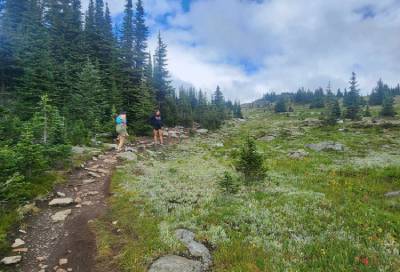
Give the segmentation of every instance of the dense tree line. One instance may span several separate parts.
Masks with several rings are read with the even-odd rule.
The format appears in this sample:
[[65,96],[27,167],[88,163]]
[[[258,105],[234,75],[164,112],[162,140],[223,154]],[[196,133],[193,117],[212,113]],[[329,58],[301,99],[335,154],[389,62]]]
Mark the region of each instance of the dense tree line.
[[0,191],[0,201],[11,199],[20,199],[25,196],[14,197],[9,193],[24,192],[16,189],[42,175],[58,161],[61,165],[70,153],[70,144],[87,144],[96,133],[114,130],[113,114],[123,110],[128,112],[129,127],[133,133],[142,134],[149,132],[149,116],[159,107],[167,125],[181,124],[190,126],[195,121],[209,128],[218,128],[225,119],[234,116],[241,116],[240,105],[225,100],[219,88],[211,102],[202,91],[181,89],[177,94],[171,83],[167,65],[167,46],[159,32],[155,53],[150,53],[148,47],[149,29],[145,22],[145,13],[142,0],[126,0],[122,24],[115,34],[109,7],[103,0],[89,0],[88,9],[82,14],[81,0],[0,0]]
[[292,104],[303,105],[307,106],[311,109],[324,109],[324,119],[329,124],[334,124],[338,118],[346,118],[354,120],[362,117],[371,115],[369,106],[382,106],[380,116],[393,117],[396,113],[394,109],[394,97],[400,94],[400,85],[391,88],[380,79],[370,95],[367,97],[360,96],[360,91],[355,73],[352,73],[349,83],[349,88],[342,90],[338,89],[335,93],[331,89],[331,84],[329,83],[326,89],[318,88],[314,91],[306,90],[302,87],[294,93],[286,93],[277,94],[274,92],[265,94],[262,99],[255,102],[254,105],[262,105],[266,103],[274,103],[274,109],[276,113],[289,112],[293,110]]

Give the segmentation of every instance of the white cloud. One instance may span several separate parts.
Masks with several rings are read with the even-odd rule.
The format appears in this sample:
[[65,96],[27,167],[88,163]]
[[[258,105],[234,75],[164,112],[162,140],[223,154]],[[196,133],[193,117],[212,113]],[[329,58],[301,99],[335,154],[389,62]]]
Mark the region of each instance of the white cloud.
[[[352,71],[358,72],[361,89],[366,93],[370,91],[380,77],[391,85],[398,84],[400,68],[400,40],[397,33],[400,28],[400,2],[395,0],[348,0],[344,1],[328,0],[268,0],[263,1],[245,0],[199,0],[192,2],[189,13],[184,13],[178,0],[144,0],[145,7],[149,15],[149,23],[152,27],[164,29],[165,25],[157,25],[155,18],[166,13],[170,14],[169,27],[162,31],[169,47],[169,58],[170,70],[174,77],[212,91],[217,84],[221,85],[228,97],[249,101],[269,90],[293,91],[302,86],[312,89],[321,86],[326,86],[330,80],[334,88],[345,88]],[[108,0],[114,14],[123,10],[124,0]],[[366,20],[362,20],[362,11],[366,6],[372,12]],[[250,73],[246,73],[245,65],[250,63],[258,68]],[[154,49],[154,37],[149,45]]]

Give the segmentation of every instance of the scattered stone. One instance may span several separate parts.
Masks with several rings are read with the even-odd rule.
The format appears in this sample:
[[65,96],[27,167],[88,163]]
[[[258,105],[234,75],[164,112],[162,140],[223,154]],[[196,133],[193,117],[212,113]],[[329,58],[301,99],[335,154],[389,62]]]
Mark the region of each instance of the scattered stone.
[[67,209],[69,210],[60,211],[56,213],[52,216],[51,217],[54,223],[55,222],[60,222],[65,220],[68,216],[69,215],[73,212],[72,211],[71,209]]
[[391,192],[385,193],[385,197],[395,197],[400,196],[400,191],[393,191],[395,192]]
[[301,159],[306,157],[310,154],[309,153],[302,149],[295,151],[290,151],[288,154],[289,157],[293,159]]
[[94,196],[99,194],[99,192],[97,191],[90,191],[85,194],[87,196]]
[[112,223],[113,225],[117,225],[118,223],[118,221],[113,221]]
[[19,232],[24,234],[28,234],[27,233],[25,230],[21,229],[19,229]]
[[0,263],[2,263],[6,265],[10,265],[19,263],[22,259],[22,257],[20,256],[9,256],[11,257],[6,257],[1,260]]
[[101,178],[101,175],[98,174],[94,172],[88,172],[89,175],[95,178]]
[[28,252],[28,248],[16,248],[12,250],[12,252],[19,253],[24,253]]
[[66,197],[66,194],[61,192],[57,192],[57,195],[60,197]]
[[194,240],[195,236],[196,235],[192,232],[188,230],[182,229],[178,229],[175,233],[176,238],[182,242],[187,248],[192,256],[197,257],[201,257],[202,263],[204,270],[206,270],[210,267],[212,263],[211,259],[211,255],[207,247],[206,247],[202,244]]
[[14,241],[14,242],[11,247],[13,248],[17,248],[23,245],[25,245],[25,243],[22,239],[18,238]]
[[74,270],[71,268],[67,268],[67,272],[68,271],[70,272]]
[[318,119],[314,118],[308,118],[304,120],[303,123],[304,126],[318,126],[322,125],[322,121]]
[[84,185],[87,185],[95,182],[97,180],[91,179],[86,179],[82,181],[83,186]]
[[56,272],[66,272],[68,271],[62,268],[58,268],[57,270],[56,268]]
[[49,202],[49,206],[67,206],[71,204],[73,204],[74,200],[71,198],[57,198],[55,199],[54,199]]
[[47,258],[45,257],[39,256],[41,257],[37,257],[36,260],[39,262],[43,262],[47,260]]
[[269,142],[275,140],[276,136],[274,135],[267,135],[263,137],[258,140]]
[[118,153],[117,158],[123,159],[121,160],[132,161],[136,161],[137,159],[137,155],[131,152],[124,152],[119,154]]
[[208,133],[208,129],[198,129],[196,132],[199,134],[207,134]]
[[92,158],[93,161],[98,161],[98,158],[94,156]]
[[83,203],[82,201],[82,206],[89,206],[93,205],[93,202],[91,201],[84,201]]
[[191,260],[183,257],[173,255],[169,255],[169,256],[162,257],[155,261],[150,267],[149,272],[201,272],[202,270],[202,264],[198,261]]
[[125,151],[128,152],[137,152],[137,150],[135,148],[127,146],[126,148],[125,146]]
[[62,266],[67,264],[68,263],[68,259],[64,258],[63,258],[59,260],[59,265]]
[[324,151],[343,151],[345,150],[345,146],[343,144],[337,143],[330,141],[325,141],[327,142],[323,142],[316,144],[308,144],[305,146],[317,152]]
[[74,202],[79,204],[80,202],[81,204],[82,200],[80,197],[76,197],[78,198],[75,198]]

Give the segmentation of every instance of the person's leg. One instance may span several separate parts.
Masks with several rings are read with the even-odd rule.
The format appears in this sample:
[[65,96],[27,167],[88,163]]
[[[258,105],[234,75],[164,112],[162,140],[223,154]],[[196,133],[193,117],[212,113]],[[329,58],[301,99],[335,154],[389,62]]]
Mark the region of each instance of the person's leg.
[[157,131],[158,130],[154,129],[153,130],[154,143],[156,146],[157,142]]
[[120,135],[122,136],[120,136],[120,141],[118,149],[120,151],[122,151],[122,149],[124,145],[125,140],[125,136]]
[[161,129],[158,130],[159,136],[159,137],[161,145],[163,145],[163,130]]

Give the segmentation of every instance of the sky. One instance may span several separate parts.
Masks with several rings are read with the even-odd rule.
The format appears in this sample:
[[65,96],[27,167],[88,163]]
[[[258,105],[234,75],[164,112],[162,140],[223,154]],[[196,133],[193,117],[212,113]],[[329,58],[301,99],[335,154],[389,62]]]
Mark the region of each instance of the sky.
[[[397,85],[400,81],[400,0],[143,0],[146,12],[147,22],[151,31],[149,46],[153,51],[156,43],[156,35],[160,30],[168,46],[169,70],[176,85],[192,85],[211,93],[219,85],[227,98],[244,102],[249,102],[261,97],[264,93],[273,91],[278,92],[295,91],[300,87],[312,89],[326,86],[330,83],[334,89],[347,87],[351,72],[356,72],[362,94],[369,94],[379,78],[390,85]],[[124,8],[125,0],[107,0],[116,23],[120,20]],[[83,6],[86,7],[88,0],[83,0]]]

